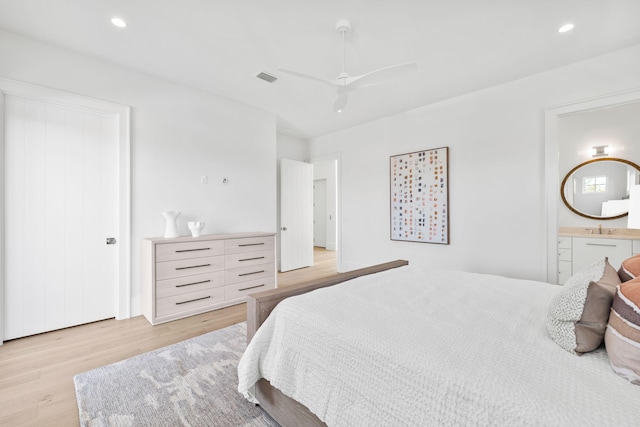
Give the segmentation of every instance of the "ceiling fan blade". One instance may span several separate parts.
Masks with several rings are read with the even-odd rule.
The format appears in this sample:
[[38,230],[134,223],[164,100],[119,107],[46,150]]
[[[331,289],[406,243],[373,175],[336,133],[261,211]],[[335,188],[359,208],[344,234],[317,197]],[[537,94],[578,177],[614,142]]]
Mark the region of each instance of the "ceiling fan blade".
[[346,91],[342,91],[340,92],[339,92],[333,107],[334,111],[335,112],[339,113],[343,111],[347,103],[348,99],[348,94]]
[[387,83],[398,79],[410,73],[417,71],[418,67],[417,63],[406,63],[383,68],[370,72],[360,76],[352,77],[347,80],[347,86],[352,90],[358,89],[364,87],[372,86]]
[[334,90],[336,85],[332,82],[321,78],[306,74],[294,71],[279,68],[278,70],[284,73],[298,77],[307,79],[311,80],[330,85]]

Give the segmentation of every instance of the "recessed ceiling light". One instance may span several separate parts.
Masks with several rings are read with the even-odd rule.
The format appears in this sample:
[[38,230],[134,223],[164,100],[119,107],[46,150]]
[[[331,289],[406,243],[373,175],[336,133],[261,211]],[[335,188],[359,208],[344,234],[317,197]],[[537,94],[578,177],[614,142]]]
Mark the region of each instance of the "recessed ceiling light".
[[570,31],[574,28],[574,24],[570,23],[568,23],[558,28],[558,32],[563,33]]
[[111,23],[116,26],[122,28],[126,27],[127,24],[126,23],[122,18],[117,17],[113,17],[111,20]]

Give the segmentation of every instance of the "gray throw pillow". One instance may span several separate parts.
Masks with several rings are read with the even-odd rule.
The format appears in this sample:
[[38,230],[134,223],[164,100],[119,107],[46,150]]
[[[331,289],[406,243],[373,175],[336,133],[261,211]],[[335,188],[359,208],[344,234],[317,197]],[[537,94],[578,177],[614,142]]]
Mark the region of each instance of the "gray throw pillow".
[[615,294],[616,286],[620,284],[620,279],[616,271],[609,263],[607,258],[603,258],[573,275],[565,284],[562,290],[551,302],[545,322],[548,331],[553,340],[564,349],[576,355],[595,350],[602,344],[612,302]]

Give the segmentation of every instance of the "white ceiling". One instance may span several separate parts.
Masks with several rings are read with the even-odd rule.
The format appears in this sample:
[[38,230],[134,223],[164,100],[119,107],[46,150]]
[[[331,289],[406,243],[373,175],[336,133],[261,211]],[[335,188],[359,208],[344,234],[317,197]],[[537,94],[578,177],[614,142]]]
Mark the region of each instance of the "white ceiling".
[[[313,137],[557,67],[604,53],[640,43],[640,0],[227,0],[0,0],[0,29],[117,63],[226,98],[249,104],[277,114],[279,131],[303,138]],[[280,73],[279,67],[334,80],[342,66],[341,39],[334,29],[338,19],[350,19],[354,30],[347,38],[347,71],[353,76],[398,63],[417,62],[420,70],[404,80],[359,90],[351,94],[347,108],[340,114],[331,111],[335,94],[329,86]],[[277,76],[279,80],[271,85],[255,77],[261,70]],[[109,21],[116,14],[128,22],[126,29],[115,28]],[[561,34],[555,30],[566,22],[576,23],[573,32]]]

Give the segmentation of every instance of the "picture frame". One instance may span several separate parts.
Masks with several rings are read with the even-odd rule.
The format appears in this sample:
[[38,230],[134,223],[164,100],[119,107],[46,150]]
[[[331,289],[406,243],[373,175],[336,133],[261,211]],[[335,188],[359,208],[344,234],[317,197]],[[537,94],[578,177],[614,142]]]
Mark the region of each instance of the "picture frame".
[[442,244],[449,245],[449,198],[448,191],[449,183],[448,146],[408,153],[390,156],[390,240]]

